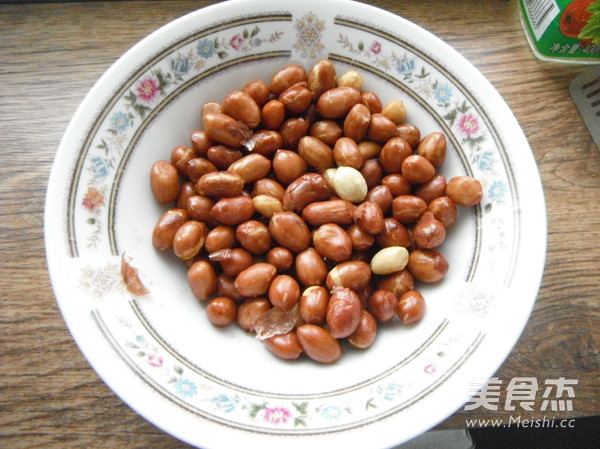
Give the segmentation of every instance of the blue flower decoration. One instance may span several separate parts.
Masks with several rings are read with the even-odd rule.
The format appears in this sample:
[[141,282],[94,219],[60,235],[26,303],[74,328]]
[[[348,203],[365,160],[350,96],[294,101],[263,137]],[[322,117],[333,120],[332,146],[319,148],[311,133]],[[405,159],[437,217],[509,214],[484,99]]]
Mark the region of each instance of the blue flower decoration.
[[183,397],[193,397],[197,393],[197,389],[196,385],[192,382],[186,379],[179,379],[175,384],[175,389],[176,393]]
[[403,75],[407,77],[413,76],[412,75],[412,74],[416,66],[416,63],[414,59],[401,59],[397,64],[396,69]]
[[112,116],[111,121],[112,128],[116,131],[119,132],[125,131],[131,124],[129,117],[126,113],[122,112],[117,112]]
[[180,77],[186,74],[191,68],[191,64],[189,58],[179,55],[175,58],[170,60],[170,65],[176,77]]
[[491,170],[492,166],[494,162],[494,156],[492,152],[487,151],[478,155],[476,159],[478,165],[481,170],[487,171]]
[[390,401],[394,400],[401,391],[402,387],[400,384],[395,383],[391,383],[384,387],[380,392],[380,393],[383,397],[385,400]]
[[452,96],[452,88],[446,85],[440,85],[435,88],[434,95],[437,100],[441,103],[444,104],[449,102]]
[[224,394],[220,394],[212,398],[211,401],[220,409],[228,413],[232,412],[236,407],[238,400],[229,396]]
[[507,188],[504,182],[500,181],[494,181],[491,185],[488,190],[488,194],[492,201],[501,201],[506,194]]
[[255,38],[251,40],[251,45],[255,47],[259,47],[262,43],[262,40],[259,38]]
[[142,335],[136,335],[136,341],[139,343],[143,343],[145,340],[144,336]]
[[215,50],[215,45],[213,41],[207,39],[203,39],[205,40],[199,41],[197,47],[197,54],[204,58],[209,58],[214,54]]
[[321,410],[321,414],[325,419],[330,420],[336,420],[340,418],[343,412],[339,407],[333,406],[327,406]]
[[92,166],[93,176],[98,179],[104,178],[108,175],[110,168],[109,161],[100,157],[96,156],[91,159]]

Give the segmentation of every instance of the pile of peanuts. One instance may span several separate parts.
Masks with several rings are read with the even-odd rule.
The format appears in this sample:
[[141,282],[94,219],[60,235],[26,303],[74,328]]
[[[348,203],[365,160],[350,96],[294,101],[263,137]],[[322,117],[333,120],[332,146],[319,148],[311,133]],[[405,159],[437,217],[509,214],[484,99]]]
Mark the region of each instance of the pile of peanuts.
[[425,299],[415,287],[415,282],[436,283],[444,277],[450,265],[438,249],[457,216],[457,206],[473,206],[482,199],[482,185],[470,176],[458,176],[448,180],[436,172],[446,159],[446,137],[438,131],[422,137],[418,127],[406,122],[407,113],[402,100],[392,100],[384,106],[376,94],[363,88],[363,77],[353,70],[338,77],[334,64],[321,59],[308,72],[301,65],[288,65],[275,72],[268,83],[256,79],[227,94],[221,103],[208,101],[201,107],[202,129],[191,132],[191,145],[173,148],[170,162],[162,159],[153,164],[149,178],[154,196],[159,203],[172,207],[162,215],[153,229],[152,243],[157,250],[172,250],[186,264],[189,284],[195,297],[206,304],[207,319],[216,326],[235,324],[259,337],[271,352],[285,359],[296,359],[303,353],[317,362],[332,363],[341,357],[345,341],[354,348],[368,348],[374,341],[380,324],[391,322],[396,316],[403,325],[419,322],[425,311]]

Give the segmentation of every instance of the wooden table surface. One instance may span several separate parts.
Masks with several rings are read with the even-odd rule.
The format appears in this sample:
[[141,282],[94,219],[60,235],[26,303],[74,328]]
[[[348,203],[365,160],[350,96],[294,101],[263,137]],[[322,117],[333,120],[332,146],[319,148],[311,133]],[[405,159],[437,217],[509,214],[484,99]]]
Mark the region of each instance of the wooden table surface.
[[[190,447],[166,434],[136,414],[107,388],[80,354],[58,310],[48,276],[43,236],[43,213],[47,181],[59,142],[76,108],[98,78],[121,55],[143,37],[177,17],[215,2],[201,0],[193,1],[68,3],[0,5],[0,296],[0,448],[177,448]],[[533,313],[516,347],[496,374],[505,384],[514,377],[534,377],[540,382],[561,377],[578,380],[572,412],[553,412],[556,419],[600,415],[599,355],[600,341],[600,156],[568,92],[569,82],[587,67],[541,62],[533,56],[522,30],[515,1],[448,0],[436,2],[378,0],[370,3],[403,16],[437,35],[463,54],[492,82],[514,112],[531,145],[543,180],[547,204],[548,244],[544,277]],[[470,412],[459,411],[436,428],[465,428],[465,418],[518,417],[531,418],[532,413],[521,409],[509,413],[501,408],[496,413],[480,408]],[[534,409],[540,410],[540,395]]]

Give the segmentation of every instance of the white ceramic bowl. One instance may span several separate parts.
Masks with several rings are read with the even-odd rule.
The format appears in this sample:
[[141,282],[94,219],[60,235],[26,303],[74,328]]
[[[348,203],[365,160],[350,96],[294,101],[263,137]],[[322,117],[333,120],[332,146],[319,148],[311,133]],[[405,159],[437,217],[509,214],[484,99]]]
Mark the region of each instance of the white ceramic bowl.
[[[336,0],[294,1],[230,1],[199,10],[162,27],[132,48],[103,75],[77,110],[58,151],[47,191],[46,239],[49,268],[59,307],[75,340],[100,377],[132,408],[167,432],[187,442],[207,449],[228,447],[305,448],[309,445],[351,447],[367,440],[370,449],[400,444],[431,428],[464,405],[473,383],[492,377],[517,340],[533,307],[543,270],[546,232],[544,199],[534,159],[516,119],[494,88],[471,64],[438,38],[400,17],[360,3]],[[480,208],[462,209],[442,248],[452,268],[441,284],[423,288],[429,310],[418,326],[384,325],[374,346],[366,351],[348,349],[337,363],[323,366],[305,358],[292,362],[277,359],[257,341],[234,326],[223,330],[208,325],[203,308],[190,293],[183,265],[171,256],[152,250],[151,228],[164,209],[154,202],[147,181],[153,161],[168,158],[172,147],[189,142],[190,133],[199,127],[199,105],[217,99],[251,79],[268,80],[275,70],[293,61],[308,68],[323,57],[333,60],[339,74],[353,68],[363,73],[366,89],[377,92],[384,102],[398,98],[407,104],[408,120],[426,133],[440,130],[448,136],[449,152],[442,171],[448,177],[468,173],[483,181],[484,195]],[[150,295],[139,299],[126,292],[119,274],[120,254],[125,250],[149,282]]]

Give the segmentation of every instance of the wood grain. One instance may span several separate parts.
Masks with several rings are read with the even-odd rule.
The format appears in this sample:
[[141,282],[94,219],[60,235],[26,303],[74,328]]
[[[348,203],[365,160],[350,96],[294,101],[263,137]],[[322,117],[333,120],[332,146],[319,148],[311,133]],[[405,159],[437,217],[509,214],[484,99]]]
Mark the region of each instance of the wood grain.
[[[43,215],[47,181],[59,141],[80,102],[103,72],[133,44],[168,22],[214,1],[166,1],[158,2],[102,2],[0,5],[0,123],[0,274],[0,448],[181,448],[190,447],[161,431],[135,413],[107,388],[87,363],[68,332],[57,307],[47,273],[43,235]],[[545,189],[548,225],[548,248],[543,282],[530,320],[519,341],[496,375],[507,383],[512,377],[534,377],[541,381],[561,377],[578,379],[573,412],[561,412],[559,418],[599,415],[600,404],[599,370],[600,324],[598,293],[600,286],[600,151],[595,147],[569,95],[568,83],[586,67],[543,62],[535,59],[526,43],[514,1],[460,0],[436,2],[376,0],[371,3],[402,16],[432,32],[458,50],[484,74],[509,104],[531,144]],[[509,412],[459,411],[436,428],[462,428],[467,418],[507,418]],[[518,409],[510,415],[531,417],[531,413]]]

